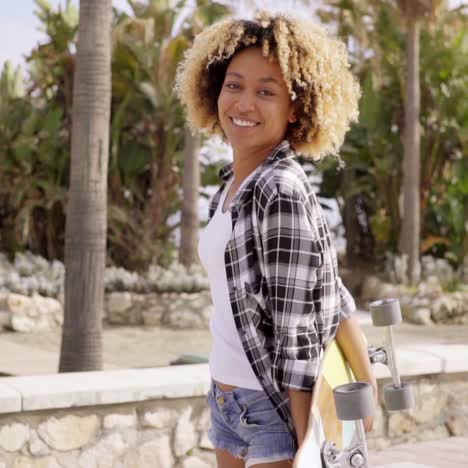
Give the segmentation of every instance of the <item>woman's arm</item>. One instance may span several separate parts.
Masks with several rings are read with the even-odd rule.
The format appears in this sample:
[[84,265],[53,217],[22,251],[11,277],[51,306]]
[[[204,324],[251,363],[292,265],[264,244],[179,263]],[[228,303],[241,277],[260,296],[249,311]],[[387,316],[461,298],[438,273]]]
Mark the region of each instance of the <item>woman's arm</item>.
[[[373,389],[375,399],[377,402],[377,383],[373,373],[368,354],[367,342],[357,319],[353,314],[340,322],[337,331],[336,338],[337,342],[352,370],[357,380],[370,383]],[[367,417],[364,422],[366,432],[372,430],[373,422],[373,417]]]
[[268,299],[271,310],[275,343],[273,354],[274,363],[272,376],[281,391],[288,389],[291,407],[291,414],[299,445],[304,438],[307,430],[313,386],[317,376],[320,361],[321,345],[316,326],[314,303],[314,289],[322,259],[315,233],[308,218],[305,206],[299,198],[290,194],[274,192],[260,217],[260,230],[264,260],[264,274],[268,288]]
[[307,432],[310,409],[312,398],[312,392],[294,390],[292,389],[288,389],[288,394],[290,399],[291,411],[299,448],[301,445]]

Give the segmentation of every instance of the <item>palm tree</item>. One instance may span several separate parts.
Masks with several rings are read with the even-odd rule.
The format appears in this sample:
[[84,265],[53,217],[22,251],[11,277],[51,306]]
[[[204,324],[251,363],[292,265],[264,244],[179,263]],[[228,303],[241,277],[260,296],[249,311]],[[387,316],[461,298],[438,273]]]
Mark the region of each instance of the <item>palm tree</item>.
[[102,349],[101,336],[106,248],[107,179],[111,90],[111,32],[112,0],[80,0],[80,15],[76,65],[73,90],[71,163],[69,197],[66,224],[65,255],[66,276],[65,281],[65,311],[59,367],[59,372],[98,370],[102,368]]
[[406,25],[407,40],[406,45],[406,75],[404,109],[405,122],[404,131],[403,181],[402,186],[403,201],[402,220],[400,238],[400,251],[408,256],[408,278],[411,283],[416,283],[420,277],[420,246],[421,228],[420,209],[421,185],[420,180],[421,174],[420,135],[420,80],[419,76],[420,34],[421,22],[425,16],[435,16],[444,2],[440,0],[398,0],[398,5],[403,19]]
[[184,167],[182,185],[183,195],[182,206],[181,229],[181,234],[179,254],[179,262],[186,266],[189,266],[197,261],[197,248],[199,224],[198,208],[198,204],[200,181],[200,170],[198,157],[200,145],[200,135],[192,135],[190,128],[185,128],[184,151]]

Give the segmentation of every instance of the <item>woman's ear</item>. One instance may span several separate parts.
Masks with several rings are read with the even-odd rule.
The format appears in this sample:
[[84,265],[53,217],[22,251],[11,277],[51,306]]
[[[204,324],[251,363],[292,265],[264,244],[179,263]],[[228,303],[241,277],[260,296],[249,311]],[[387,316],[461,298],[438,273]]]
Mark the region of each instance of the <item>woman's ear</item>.
[[298,120],[297,119],[296,113],[294,109],[292,109],[289,114],[288,121],[290,123],[294,123]]

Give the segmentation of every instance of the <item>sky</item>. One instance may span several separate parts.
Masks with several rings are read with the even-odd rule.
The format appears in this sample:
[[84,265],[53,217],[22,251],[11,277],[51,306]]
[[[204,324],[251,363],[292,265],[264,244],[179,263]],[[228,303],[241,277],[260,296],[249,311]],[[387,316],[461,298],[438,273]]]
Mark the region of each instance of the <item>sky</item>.
[[[3,0],[0,18],[0,69],[3,68],[3,64],[6,60],[10,60],[14,65],[24,65],[24,55],[29,53],[35,46],[39,42],[44,38],[44,34],[38,30],[39,25],[39,21],[34,12],[37,8],[34,0]],[[113,5],[129,12],[127,0],[113,0]],[[49,0],[49,3],[54,7],[65,4],[65,0]],[[72,0],[72,3],[78,6],[80,0]]]

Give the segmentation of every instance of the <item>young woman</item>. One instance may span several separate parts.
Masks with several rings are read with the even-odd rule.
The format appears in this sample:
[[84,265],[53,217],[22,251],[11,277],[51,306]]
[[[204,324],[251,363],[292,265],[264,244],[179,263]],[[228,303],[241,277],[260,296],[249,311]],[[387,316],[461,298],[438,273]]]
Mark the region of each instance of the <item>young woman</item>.
[[[338,276],[336,255],[327,224],[304,170],[295,158],[298,153],[314,160],[337,152],[352,121],[357,120],[359,86],[350,72],[344,45],[312,24],[289,16],[260,13],[255,20],[228,19],[215,24],[198,35],[178,69],[177,88],[192,128],[221,136],[233,147],[234,161],[220,170],[221,186],[210,202],[208,224],[200,235],[199,256],[208,274],[215,311],[211,319],[212,347],[209,362],[212,384],[207,400],[211,410],[212,424],[208,435],[215,447],[218,464],[220,468],[260,467],[289,468],[306,433],[309,408],[319,363],[325,346],[336,337],[359,380],[368,381],[376,388],[357,320],[353,316],[354,302]],[[369,430],[373,421],[368,419],[366,425]]]

